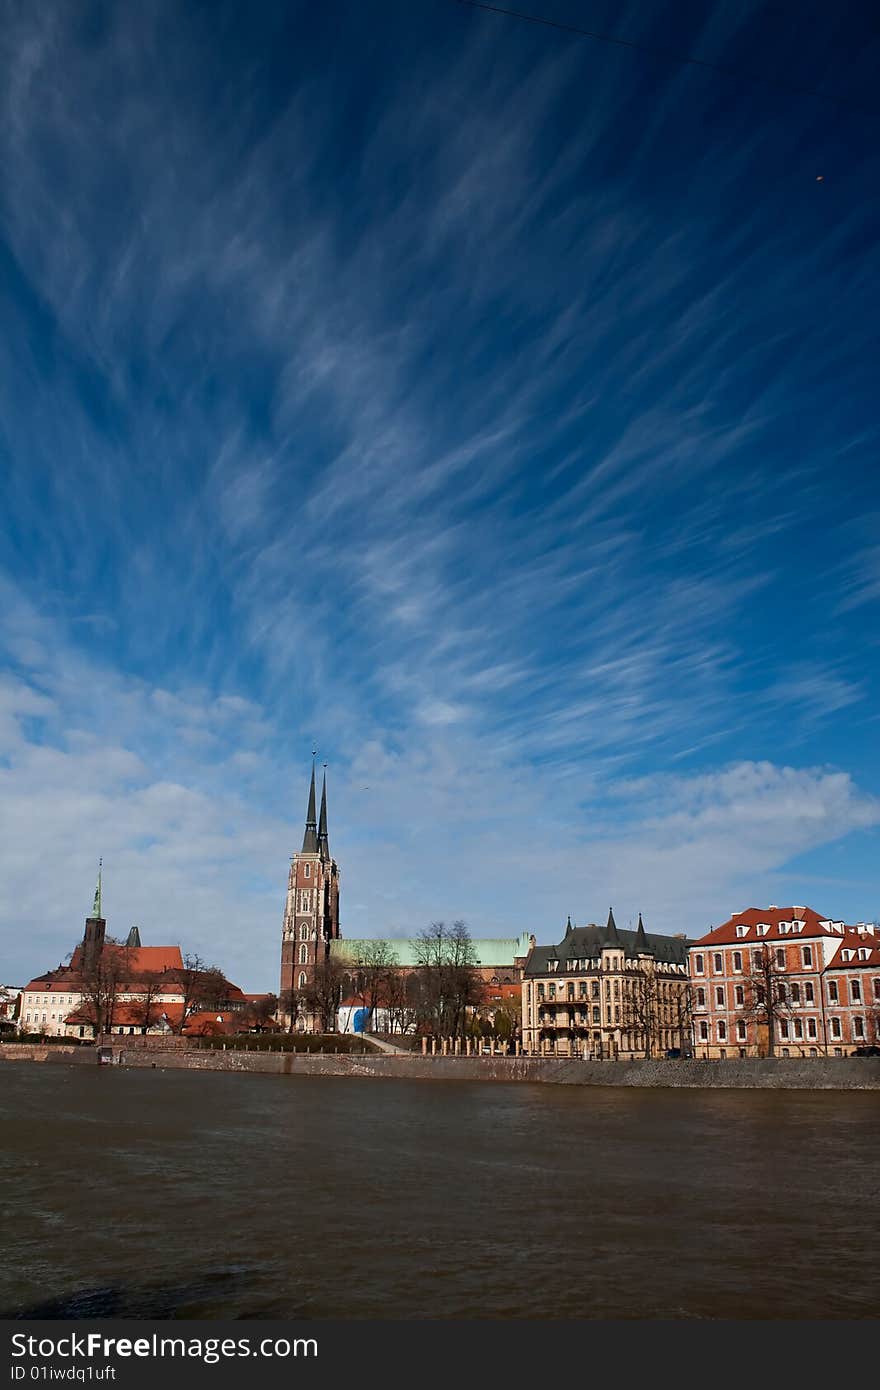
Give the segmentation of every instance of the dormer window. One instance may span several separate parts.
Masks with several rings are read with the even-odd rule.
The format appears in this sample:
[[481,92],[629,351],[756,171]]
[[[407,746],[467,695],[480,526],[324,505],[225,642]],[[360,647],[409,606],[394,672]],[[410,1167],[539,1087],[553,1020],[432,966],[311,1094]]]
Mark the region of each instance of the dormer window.
[[748,933],[748,925],[743,923],[736,924],[736,935],[739,939],[745,937]]
[[769,924],[765,923],[758,923],[756,928],[758,936],[764,936],[769,930]]
[[854,953],[851,949],[845,948],[842,952],[842,959],[846,961],[850,961],[853,957]]
[[552,960],[548,962],[548,969],[551,971],[556,971],[559,963],[558,960]]

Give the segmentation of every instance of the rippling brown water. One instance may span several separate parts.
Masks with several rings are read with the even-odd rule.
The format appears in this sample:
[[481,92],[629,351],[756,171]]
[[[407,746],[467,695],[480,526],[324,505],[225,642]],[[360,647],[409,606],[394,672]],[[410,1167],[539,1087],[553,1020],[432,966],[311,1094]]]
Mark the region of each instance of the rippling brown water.
[[877,1193],[880,1098],[876,1092],[720,1092],[297,1078],[4,1063],[0,1066],[1,1204],[5,1211],[0,1314],[48,1316],[666,1318],[873,1317],[879,1305]]

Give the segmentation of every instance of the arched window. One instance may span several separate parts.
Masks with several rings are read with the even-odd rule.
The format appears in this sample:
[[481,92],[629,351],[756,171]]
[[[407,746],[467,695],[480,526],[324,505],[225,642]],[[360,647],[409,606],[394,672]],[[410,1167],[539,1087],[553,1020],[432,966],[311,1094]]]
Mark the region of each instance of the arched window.
[[307,941],[309,936],[309,930],[307,924],[302,924],[300,931],[300,939],[303,941]]
[[298,986],[300,989],[305,988],[307,981],[305,972],[300,972],[298,983]]
[[300,964],[302,965],[307,964],[308,958],[308,948],[305,943],[300,946]]

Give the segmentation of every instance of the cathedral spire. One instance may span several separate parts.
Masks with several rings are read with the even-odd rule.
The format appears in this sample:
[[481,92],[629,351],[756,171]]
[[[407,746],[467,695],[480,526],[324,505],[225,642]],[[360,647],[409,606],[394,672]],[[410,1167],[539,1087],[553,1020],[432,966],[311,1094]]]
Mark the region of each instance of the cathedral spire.
[[612,910],[610,907],[603,943],[605,945],[620,945],[620,940]]
[[302,848],[302,853],[317,853],[318,846],[317,841],[316,806],[315,772],[314,757],[313,758],[309,798],[305,830]]
[[318,830],[318,846],[322,859],[330,859],[329,851],[326,784],[326,763],[323,777],[322,792],[319,825]]
[[102,857],[99,861],[99,869],[91,916],[94,920],[102,918],[102,905],[101,901],[102,895]]

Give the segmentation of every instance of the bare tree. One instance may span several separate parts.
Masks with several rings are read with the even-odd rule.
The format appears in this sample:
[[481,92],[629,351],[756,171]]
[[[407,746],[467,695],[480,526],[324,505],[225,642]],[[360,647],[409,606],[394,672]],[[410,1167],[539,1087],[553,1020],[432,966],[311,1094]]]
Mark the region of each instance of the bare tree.
[[132,997],[126,1003],[145,1034],[161,1018],[161,1012],[157,1004],[157,999],[167,988],[167,977],[156,972],[143,972],[131,984]]
[[474,950],[469,933],[463,921],[456,921],[450,929],[441,920],[417,935],[415,946],[420,988],[419,1011],[423,1024],[439,1037],[455,1037],[464,1036],[468,1012],[481,1002],[482,984],[477,970]]
[[258,999],[251,1001],[244,1012],[244,1017],[251,1027],[262,1029],[273,1019],[277,1011],[279,1002],[277,997],[273,994],[268,994]]
[[386,941],[364,942],[359,948],[351,965],[355,975],[355,994],[368,1011],[369,1023],[372,1028],[379,1005],[387,1003],[390,979],[399,960],[392,947]]
[[112,938],[105,938],[102,950],[89,958],[81,973],[81,1000],[79,1011],[91,1026],[94,1036],[112,1032],[120,996],[128,982],[130,963],[130,950]]
[[404,1034],[410,1026],[417,1012],[418,988],[418,980],[411,973],[399,968],[391,968],[386,978],[385,1006],[388,1014],[390,1033]]
[[203,1009],[221,1008],[228,990],[228,983],[217,966],[208,966],[198,954],[186,954],[183,959],[183,966],[172,973],[183,999],[180,1020],[173,1028],[174,1033],[182,1034],[188,1020],[192,1014]]
[[317,1017],[322,1031],[326,1033],[337,1031],[337,1018],[343,995],[343,990],[346,968],[336,959],[331,956],[317,962],[311,982],[306,987],[304,992],[306,1010]]
[[693,1055],[693,992],[691,983],[688,977],[675,976],[671,982],[669,1017],[671,1027],[679,1039],[679,1044],[683,1055]]
[[756,1022],[759,1036],[766,1029],[766,1047],[768,1056],[774,1056],[780,1020],[789,1018],[792,1014],[790,987],[783,968],[777,965],[775,951],[764,941],[760,947],[752,948],[748,953],[749,970],[743,976],[744,999],[742,1018]]
[[660,1025],[661,1000],[660,979],[652,963],[629,972],[625,977],[621,1011],[621,1026],[629,1033],[631,1042],[643,1051],[646,1059],[653,1057]]

